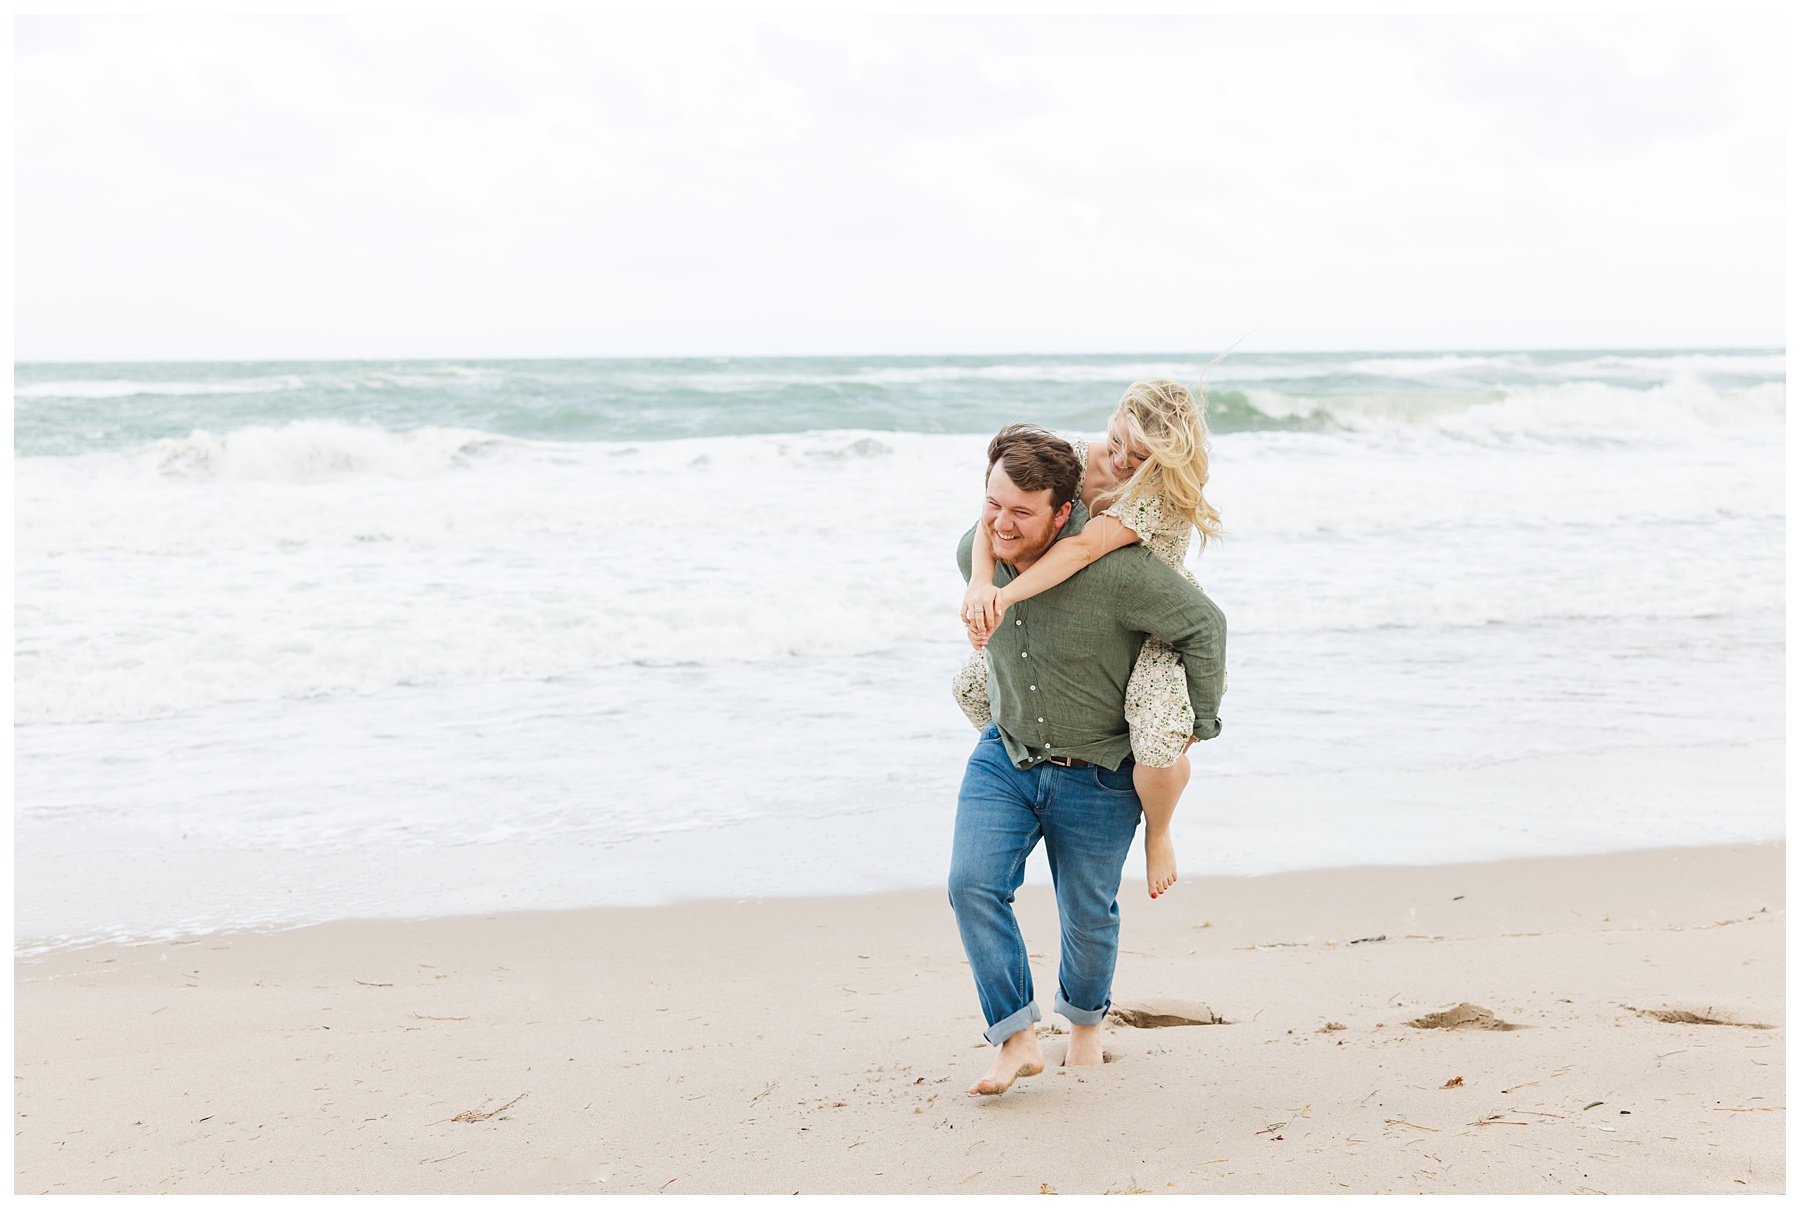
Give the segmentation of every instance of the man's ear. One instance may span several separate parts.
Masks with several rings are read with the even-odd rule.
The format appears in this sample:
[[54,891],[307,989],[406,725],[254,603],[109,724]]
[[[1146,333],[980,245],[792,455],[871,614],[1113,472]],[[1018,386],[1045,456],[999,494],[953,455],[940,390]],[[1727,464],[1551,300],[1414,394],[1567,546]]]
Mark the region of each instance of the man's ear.
[[1064,504],[1054,516],[1054,527],[1058,532],[1062,529],[1071,515],[1073,500]]

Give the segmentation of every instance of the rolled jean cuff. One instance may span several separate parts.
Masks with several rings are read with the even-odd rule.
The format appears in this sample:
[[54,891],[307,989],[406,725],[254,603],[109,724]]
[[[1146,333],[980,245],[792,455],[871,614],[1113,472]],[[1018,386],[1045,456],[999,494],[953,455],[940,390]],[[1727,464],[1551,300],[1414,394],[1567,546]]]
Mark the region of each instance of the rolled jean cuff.
[[993,1024],[983,1033],[989,1043],[996,1046],[1002,1045],[1011,1036],[1028,1028],[1041,1019],[1041,1013],[1035,1001]]
[[1080,1026],[1098,1026],[1103,1022],[1110,1007],[1110,1001],[1097,1010],[1080,1009],[1069,1003],[1059,991],[1054,1000],[1053,1010],[1068,1019],[1072,1024]]

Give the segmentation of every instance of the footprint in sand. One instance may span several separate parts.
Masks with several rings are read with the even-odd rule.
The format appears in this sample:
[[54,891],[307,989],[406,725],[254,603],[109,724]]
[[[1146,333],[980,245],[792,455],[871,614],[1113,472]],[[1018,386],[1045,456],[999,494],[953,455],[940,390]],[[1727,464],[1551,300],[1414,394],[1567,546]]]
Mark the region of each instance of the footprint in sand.
[[1113,1005],[1108,1014],[1109,1022],[1127,1027],[1142,1028],[1159,1028],[1224,1024],[1229,1023],[1206,1005],[1192,1001],[1176,1000],[1149,1000],[1137,1002]]

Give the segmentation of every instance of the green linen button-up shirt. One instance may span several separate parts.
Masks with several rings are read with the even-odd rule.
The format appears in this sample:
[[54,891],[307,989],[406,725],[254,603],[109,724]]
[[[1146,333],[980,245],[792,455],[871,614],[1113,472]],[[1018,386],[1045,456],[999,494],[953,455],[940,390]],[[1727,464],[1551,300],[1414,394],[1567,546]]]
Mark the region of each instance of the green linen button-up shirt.
[[[992,714],[1010,759],[1020,768],[1032,767],[1052,755],[1078,758],[1116,770],[1130,752],[1129,730],[1123,714],[1126,687],[1146,636],[1166,641],[1183,659],[1198,739],[1210,739],[1221,731],[1218,709],[1223,686],[1226,628],[1222,611],[1186,578],[1138,544],[1107,554],[1060,584],[1009,608],[988,644],[990,670],[988,685]],[[973,528],[960,541],[957,560],[965,580],[971,576]],[[1087,512],[1078,500],[1058,540],[1080,531]],[[1011,564],[996,563],[994,583],[1002,586],[1018,576]]]

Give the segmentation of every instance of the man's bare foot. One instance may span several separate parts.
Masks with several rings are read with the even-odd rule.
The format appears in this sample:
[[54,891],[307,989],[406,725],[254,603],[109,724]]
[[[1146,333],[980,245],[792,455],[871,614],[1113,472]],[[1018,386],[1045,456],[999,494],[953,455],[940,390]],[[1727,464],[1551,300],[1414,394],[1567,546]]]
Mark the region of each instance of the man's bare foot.
[[1028,1026],[1007,1039],[1000,1048],[988,1072],[968,1089],[969,1095],[1000,1095],[1007,1091],[1017,1078],[1039,1075],[1044,1069],[1042,1052],[1033,1027]]
[[1158,897],[1177,881],[1175,850],[1170,831],[1165,830],[1153,836],[1147,829],[1145,836],[1145,848],[1148,890],[1152,898]]
[[1100,1027],[1096,1026],[1084,1026],[1076,1025],[1071,1027],[1071,1038],[1064,1062],[1065,1066],[1101,1065],[1104,1061]]

